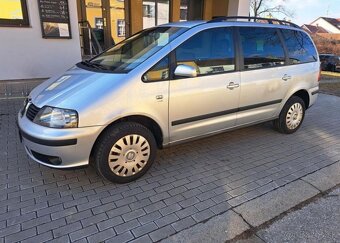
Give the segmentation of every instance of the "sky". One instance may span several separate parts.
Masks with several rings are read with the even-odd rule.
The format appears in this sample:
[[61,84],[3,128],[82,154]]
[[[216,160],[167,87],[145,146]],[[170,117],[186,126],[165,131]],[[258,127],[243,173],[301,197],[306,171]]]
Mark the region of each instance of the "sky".
[[[290,17],[286,18],[299,25],[309,24],[313,21],[319,17],[325,17],[340,18],[340,0],[268,0],[268,5],[278,5],[280,4],[285,6],[289,10],[294,12],[294,17]],[[283,18],[285,16],[275,15],[275,17],[279,18]]]

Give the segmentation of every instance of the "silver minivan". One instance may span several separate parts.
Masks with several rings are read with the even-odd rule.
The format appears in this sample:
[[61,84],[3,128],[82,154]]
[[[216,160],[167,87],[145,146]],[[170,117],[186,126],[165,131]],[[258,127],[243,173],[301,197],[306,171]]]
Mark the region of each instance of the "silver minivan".
[[143,175],[150,167],[155,159],[157,149],[226,131],[272,120],[275,128],[280,132],[288,134],[295,132],[301,125],[306,110],[316,102],[319,86],[320,64],[317,51],[309,35],[299,27],[291,23],[279,20],[259,21],[243,21],[222,17],[208,21],[199,21],[171,23],[141,31],[90,60],[79,63],[60,76],[53,77],[37,87],[32,91],[18,115],[19,132],[27,154],[38,163],[55,168],[70,168],[92,164],[102,176],[111,181],[121,183],[129,182]]

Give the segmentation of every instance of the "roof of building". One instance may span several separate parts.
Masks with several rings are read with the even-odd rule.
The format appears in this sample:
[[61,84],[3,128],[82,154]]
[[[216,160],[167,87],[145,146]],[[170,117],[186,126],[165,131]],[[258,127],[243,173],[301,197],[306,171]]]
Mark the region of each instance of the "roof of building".
[[323,17],[319,17],[319,18],[312,22],[312,24],[316,21],[321,18],[328,22],[328,23],[332,25],[338,29],[340,30],[340,18],[335,18]]
[[310,25],[306,24],[305,24],[301,27],[310,33],[312,34],[321,33],[328,33],[325,29],[319,26]]

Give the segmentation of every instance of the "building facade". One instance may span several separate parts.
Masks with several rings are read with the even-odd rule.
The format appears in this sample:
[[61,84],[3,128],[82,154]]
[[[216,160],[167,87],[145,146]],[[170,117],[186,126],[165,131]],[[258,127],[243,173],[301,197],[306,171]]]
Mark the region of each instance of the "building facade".
[[0,50],[0,80],[47,78],[62,73],[85,57],[92,56],[133,34],[143,29],[170,22],[205,19],[209,20],[217,16],[249,16],[249,0],[76,0],[62,0],[58,1],[44,0],[0,0],[0,37],[1,41]]

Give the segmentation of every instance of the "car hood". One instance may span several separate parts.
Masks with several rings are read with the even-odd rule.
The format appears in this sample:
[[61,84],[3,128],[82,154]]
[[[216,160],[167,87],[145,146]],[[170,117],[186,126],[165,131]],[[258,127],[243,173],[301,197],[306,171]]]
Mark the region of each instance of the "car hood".
[[35,105],[40,108],[46,105],[51,106],[70,109],[80,110],[90,102],[95,103],[98,99],[98,98],[106,95],[122,85],[126,74],[118,74],[94,72],[82,69],[77,67],[73,67],[62,75],[61,76],[53,77],[39,85],[31,92],[30,97]]

